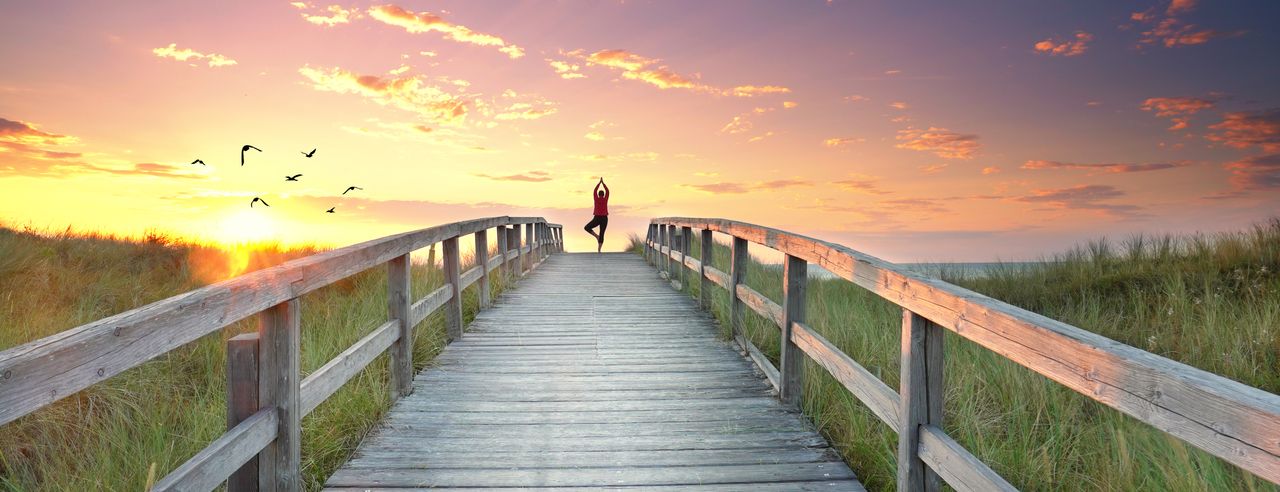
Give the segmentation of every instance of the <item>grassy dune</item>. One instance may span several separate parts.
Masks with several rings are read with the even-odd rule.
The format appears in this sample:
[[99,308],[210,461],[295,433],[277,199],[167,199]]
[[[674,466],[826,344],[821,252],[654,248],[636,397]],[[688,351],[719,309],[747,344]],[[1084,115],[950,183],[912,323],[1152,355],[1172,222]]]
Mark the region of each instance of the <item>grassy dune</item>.
[[[1277,394],[1280,389],[1280,219],[1240,233],[1189,237],[1134,237],[1120,243],[1099,240],[1028,267],[996,271],[987,278],[953,278],[953,283],[1152,352]],[[1022,490],[1104,490],[1123,491],[1280,490],[1274,486],[948,332],[946,336],[945,431],[1003,476]],[[842,279],[810,281],[806,317],[825,337],[894,388],[898,388],[901,309]],[[804,409],[872,490],[894,489],[896,435],[820,367],[807,360]],[[779,329],[748,309],[746,330],[753,342],[777,364]],[[747,268],[746,283],[777,302],[781,294],[781,270],[754,262]],[[724,327],[728,319],[728,293],[716,287],[712,310]],[[717,242],[713,265],[727,273],[730,251]],[[688,281],[687,292],[696,296],[698,283]],[[641,252],[642,240],[633,237],[632,250]]]
[[[225,339],[257,328],[252,318],[233,325],[0,428],[0,490],[144,490],[149,472],[161,478],[225,431]],[[92,234],[56,234],[0,228],[0,346],[1,350],[227,278],[235,273],[263,268],[317,251],[308,248],[286,249],[269,245],[231,251],[204,245],[179,243],[159,234],[132,240]],[[307,488],[318,489],[390,405],[385,354],[303,420],[303,465]],[[302,297],[301,367],[306,376],[381,324],[387,317],[385,268],[374,268]],[[443,318],[438,312],[416,327],[414,361],[418,369],[426,365],[444,344]],[[415,264],[411,275],[415,300],[443,283],[440,269]],[[477,302],[473,287],[464,294],[464,315],[473,318]],[[503,282],[495,276],[494,289],[503,289]],[[426,257],[425,249],[414,258]]]

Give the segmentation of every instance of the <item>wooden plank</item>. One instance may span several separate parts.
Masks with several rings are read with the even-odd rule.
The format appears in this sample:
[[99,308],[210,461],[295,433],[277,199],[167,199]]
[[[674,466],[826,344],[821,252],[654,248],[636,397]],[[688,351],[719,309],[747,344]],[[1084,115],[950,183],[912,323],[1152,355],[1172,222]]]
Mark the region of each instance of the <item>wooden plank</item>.
[[534,234],[534,224],[530,223],[525,225],[525,236],[527,239],[527,247],[528,253],[524,258],[524,263],[523,267],[526,272],[532,269],[536,255],[534,251],[537,239]]
[[918,447],[920,426],[929,425],[929,398],[935,396],[929,387],[927,364],[932,360],[927,354],[928,320],[904,308],[903,312],[901,342],[899,426],[898,433],[897,487],[899,491],[921,492],[927,489],[935,490],[926,475],[927,468],[919,458]]
[[465,289],[476,283],[482,276],[482,270],[478,265],[470,268],[461,274],[459,277],[460,284],[462,289]]
[[744,319],[743,304],[737,294],[738,287],[743,285],[749,260],[748,243],[745,239],[734,237],[732,242],[731,259],[731,267],[728,285],[724,286],[729,292],[730,310],[730,326],[733,336],[742,335]]
[[461,300],[463,289],[460,279],[460,255],[457,236],[443,240],[443,254],[445,282],[452,287],[452,291],[456,294],[451,296],[444,307],[446,318],[446,328],[448,341],[453,341],[461,339],[463,332],[462,304]]
[[[394,346],[401,334],[399,324],[395,319],[383,324],[305,378],[300,385],[300,414],[305,417],[387,349]],[[409,388],[405,395],[412,392],[412,374],[407,381]]]
[[[411,264],[410,253],[390,260],[387,264],[388,296],[388,317],[394,324],[398,334],[390,351],[390,362],[389,366],[390,382],[389,389],[392,401],[409,394],[412,390],[413,366],[412,358],[413,348],[413,329],[417,323],[411,323],[412,307],[410,297],[410,270]],[[303,405],[302,416],[310,412]],[[319,401],[313,402],[318,405]]]
[[489,266],[488,255],[489,251],[488,244],[488,230],[483,230],[475,233],[475,262],[480,271],[480,282],[478,294],[479,302],[479,310],[487,309],[492,304],[491,295],[491,289],[489,279]]
[[768,359],[752,342],[741,335],[737,335],[736,339],[739,344],[765,376],[771,385],[776,391],[780,386],[780,379],[779,372]]
[[521,238],[522,228],[518,226],[512,227],[513,233],[513,248],[516,252],[515,275],[517,277],[523,276],[526,270],[525,266],[526,262],[524,256],[525,246],[522,242],[526,240]]
[[712,282],[722,288],[728,289],[731,282],[730,275],[711,266],[703,266],[705,277]]
[[505,226],[500,226],[495,229],[495,233],[497,245],[497,251],[490,263],[496,263],[497,267],[500,268],[499,273],[504,279],[507,278],[508,270],[506,267],[506,255],[509,249],[508,244],[509,233]]
[[931,425],[921,426],[919,437],[919,458],[956,490],[962,492],[979,492],[996,491],[1017,492],[1015,488],[937,427]]
[[698,261],[698,276],[700,280],[699,297],[699,305],[704,309],[710,310],[711,306],[711,281],[707,275],[707,271],[713,263],[714,253],[713,232],[705,229],[701,231],[700,257]]
[[178,295],[74,328],[0,352],[0,424],[3,424],[231,324],[269,308],[448,237],[468,233],[525,218],[490,217],[437,226],[385,237],[301,258]]
[[798,256],[924,317],[957,334],[1080,393],[1138,419],[1272,482],[1280,483],[1280,396],[1128,346],[1094,333],[1025,310],[942,281],[924,277],[887,262],[840,245],[761,226],[721,219],[659,218],[654,223],[672,223],[713,230],[763,244],[787,254]]
[[[752,492],[866,492],[860,483],[849,481],[818,481],[756,483],[748,484]],[[511,488],[479,488],[469,487],[463,488],[441,487],[396,487],[392,488],[378,487],[326,487],[323,491],[344,492],[415,492],[422,491],[445,492],[510,492]],[[742,492],[744,484],[686,484],[659,486],[647,486],[642,489],[634,489],[656,492]],[[560,487],[519,487],[520,492],[608,492],[615,492],[622,489],[615,487],[575,487],[571,489]]]
[[[258,396],[259,391],[258,384],[259,379],[258,366],[259,338],[258,333],[247,333],[233,337],[227,341],[226,347],[227,401],[227,432],[235,431],[236,427],[259,411]],[[227,481],[227,489],[231,492],[249,492],[258,490],[258,461],[256,453],[237,469],[233,471]]]
[[403,469],[341,469],[330,478],[329,485],[337,487],[348,486],[419,486],[427,482],[435,487],[465,486],[470,487],[511,487],[534,486],[579,487],[589,486],[666,485],[721,483],[729,484],[786,482],[818,476],[833,480],[856,478],[844,463],[802,463],[731,465],[686,467],[619,467],[544,469],[512,469],[500,467],[479,470],[471,469],[445,469],[425,470]]
[[259,317],[259,401],[262,408],[275,411],[279,416],[275,439],[261,450],[259,462],[259,489],[265,491],[281,490],[294,491],[301,489],[301,445],[300,426],[301,416],[299,404],[300,382],[300,308],[298,299],[293,299],[264,311]]
[[758,314],[771,321],[773,326],[781,328],[784,321],[784,312],[782,307],[765,296],[745,284],[738,284],[736,289],[737,297],[744,304]]
[[806,354],[825,369],[860,401],[866,405],[872,412],[897,433],[899,427],[898,413],[901,398],[894,390],[816,332],[802,323],[793,323],[792,339]]
[[429,315],[452,298],[453,294],[453,286],[447,283],[430,293],[420,300],[414,303],[411,307],[411,325],[416,326],[420,323]]
[[512,453],[495,450],[466,453],[436,453],[408,454],[397,452],[377,452],[363,453],[345,465],[350,468],[383,469],[425,469],[440,468],[463,469],[484,469],[493,467],[493,461],[500,460],[506,468],[570,468],[594,466],[664,467],[832,462],[840,458],[829,449],[809,448],[785,448],[721,449],[704,450],[690,449],[643,451],[613,450],[584,452],[572,451],[549,453],[539,451]]
[[680,242],[679,246],[680,252],[680,275],[679,280],[682,286],[689,285],[688,279],[691,272],[687,269],[688,265],[686,260],[693,259],[689,255],[692,243],[692,228],[688,227],[683,227],[680,231]]
[[798,407],[802,400],[804,368],[804,357],[803,352],[792,339],[792,329],[793,323],[805,321],[806,304],[807,263],[803,260],[787,254],[784,262],[783,281],[783,293],[784,299],[782,308],[783,314],[781,326],[779,370],[780,374],[779,397],[786,404]]
[[273,409],[269,408],[257,412],[220,437],[156,483],[151,490],[155,492],[167,491],[213,490],[244,464],[255,457],[276,437],[275,433],[279,425],[277,412]]

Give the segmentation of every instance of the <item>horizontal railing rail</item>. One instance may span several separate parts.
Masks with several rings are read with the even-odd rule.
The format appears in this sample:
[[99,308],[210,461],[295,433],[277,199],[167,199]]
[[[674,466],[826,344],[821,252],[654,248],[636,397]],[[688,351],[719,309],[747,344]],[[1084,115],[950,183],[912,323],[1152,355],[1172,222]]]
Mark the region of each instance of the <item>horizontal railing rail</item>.
[[[553,253],[563,251],[562,227],[537,217],[501,217],[456,222],[394,235],[301,258],[181,294],[0,352],[0,426],[248,317],[259,315],[259,331],[227,340],[228,431],[154,485],[153,490],[211,490],[226,481],[230,490],[300,490],[300,421],[385,351],[391,353],[392,399],[409,394],[412,388],[412,329],[434,311],[444,308],[449,341],[463,335],[461,291],[478,282],[481,309],[491,304],[490,273],[501,268],[501,274],[518,278]],[[300,296],[361,272],[385,264],[388,270],[388,320],[303,380],[299,369]],[[445,284],[411,304],[409,290],[410,252],[435,244],[442,243]],[[476,267],[460,273],[459,237],[475,235]],[[488,230],[496,229],[498,255],[489,260]]]
[[[713,283],[731,292],[729,314],[734,338],[760,367],[785,402],[799,403],[804,354],[821,366],[899,435],[898,490],[937,490],[940,478],[958,490],[1014,490],[1011,485],[942,431],[943,361],[943,328],[1088,397],[1120,411],[1267,480],[1280,484],[1280,396],[1136,348],[940,280],[923,277],[896,265],[836,244],[772,228],[731,220],[675,217],[652,219],[646,238],[645,257],[675,281],[684,282],[686,270],[698,276],[700,301],[705,307]],[[804,323],[804,306],[808,264],[815,264],[903,308],[900,390],[895,391]],[[743,284],[749,242],[766,246],[784,254],[782,306]],[[776,368],[741,331],[744,307],[771,321],[781,331],[780,364]],[[730,273],[712,267],[713,231],[732,236]],[[701,230],[701,258],[689,257],[693,229]]]

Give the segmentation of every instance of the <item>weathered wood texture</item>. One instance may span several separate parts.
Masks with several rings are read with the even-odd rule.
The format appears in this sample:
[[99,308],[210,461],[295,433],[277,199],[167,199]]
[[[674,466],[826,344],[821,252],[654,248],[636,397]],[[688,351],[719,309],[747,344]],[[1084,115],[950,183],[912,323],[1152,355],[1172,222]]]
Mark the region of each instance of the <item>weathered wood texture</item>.
[[805,312],[807,273],[807,265],[804,260],[788,255],[784,260],[783,283],[783,294],[784,300],[780,342],[780,399],[790,405],[797,406],[801,403],[804,369],[804,352],[797,346],[792,338],[792,328],[794,323],[805,321]]
[[489,278],[489,261],[488,231],[485,230],[475,233],[475,264],[481,268],[478,293],[480,309],[488,308],[491,303],[491,290]]
[[0,426],[8,422],[224,327],[274,306],[449,237],[468,234],[499,225],[545,222],[538,217],[491,217],[442,225],[385,237],[294,260],[172,297],[0,352]]
[[453,294],[449,298],[444,307],[447,337],[451,342],[460,339],[463,333],[463,323],[461,295],[463,291],[460,276],[460,254],[457,237],[444,240],[443,246],[444,275],[446,284],[451,286]]
[[1171,360],[939,280],[926,278],[893,264],[837,244],[758,225],[723,219],[687,218],[657,218],[651,222],[666,227],[691,227],[724,233],[745,241],[755,242],[815,264],[992,351],[1080,393],[1138,419],[1272,482],[1280,483],[1280,396]]
[[937,475],[925,466],[919,457],[919,439],[921,426],[930,425],[940,429],[942,425],[941,418],[943,391],[941,376],[942,354],[941,329],[921,316],[903,309],[901,340],[899,430],[897,480],[898,490],[910,492],[937,491],[942,488]]
[[[248,418],[226,433],[155,484],[151,491],[182,492],[196,490],[212,490],[219,486],[226,478],[254,457],[276,437],[275,432],[279,425],[278,414],[274,409],[263,409]],[[255,474],[254,481],[259,478]]]
[[311,412],[388,348],[398,341],[401,332],[397,320],[391,320],[377,328],[304,379],[300,387],[300,415],[305,416]]
[[389,367],[391,384],[389,390],[393,400],[410,393],[412,388],[413,365],[412,361],[413,343],[412,337],[414,324],[411,315],[412,309],[410,287],[410,255],[406,254],[389,260],[387,267],[388,290],[387,294],[389,319],[394,320],[398,334],[390,354],[391,362]]
[[[248,333],[235,336],[228,340],[226,345],[227,375],[227,431],[233,431],[240,424],[259,411],[258,396],[258,367],[259,337],[257,333]],[[258,463],[256,454],[233,472],[227,480],[227,488],[229,492],[248,492],[258,490]]]
[[445,348],[435,366],[416,376],[414,393],[395,404],[380,427],[364,440],[352,459],[328,479],[327,487],[352,490],[418,487],[542,490],[536,487],[584,487],[588,490],[621,487],[659,487],[664,490],[862,490],[852,472],[800,416],[770,396],[770,389],[749,363],[718,338],[714,323],[691,299],[666,287],[638,256],[623,253],[551,255],[515,288],[498,297],[493,308],[479,313],[464,337]]
[[298,299],[292,299],[262,312],[259,317],[259,402],[262,409],[274,410],[279,417],[274,439],[261,452],[259,459],[259,491],[295,491],[301,489],[301,463],[300,362],[300,303]]

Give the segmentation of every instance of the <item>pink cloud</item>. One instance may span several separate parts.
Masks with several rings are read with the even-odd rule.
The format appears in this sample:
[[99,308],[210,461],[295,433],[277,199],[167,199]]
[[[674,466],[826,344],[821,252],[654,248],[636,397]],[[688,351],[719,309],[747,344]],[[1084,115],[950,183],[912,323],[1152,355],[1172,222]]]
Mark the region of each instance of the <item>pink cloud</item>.
[[951,159],[972,159],[981,147],[977,135],[956,133],[945,128],[935,127],[930,127],[926,129],[911,128],[899,131],[896,139],[901,142],[895,147],[904,149],[931,152],[940,157]]
[[1035,170],[1058,169],[1081,170],[1088,170],[1094,173],[1103,173],[1107,174],[1155,171],[1169,169],[1185,166],[1189,164],[1184,162],[1172,163],[1089,163],[1085,164],[1043,160],[1029,160],[1022,165],[1020,169]]
[[1222,122],[1209,126],[1218,132],[1206,135],[1206,139],[1236,148],[1245,149],[1256,146],[1267,152],[1280,152],[1280,108],[1275,108],[1259,111],[1226,113]]
[[1071,57],[1084,54],[1087,50],[1087,43],[1093,40],[1093,36],[1086,32],[1081,31],[1075,33],[1072,38],[1064,40],[1056,38],[1050,38],[1037,42],[1034,46],[1036,52],[1053,56],[1062,56]]
[[524,56],[524,49],[509,43],[500,37],[488,34],[478,33],[464,26],[445,21],[441,16],[428,12],[412,12],[395,5],[381,5],[369,8],[368,13],[372,18],[387,24],[403,28],[410,33],[438,32],[443,34],[446,38],[457,42],[483,46],[497,47],[499,51],[514,59]]

